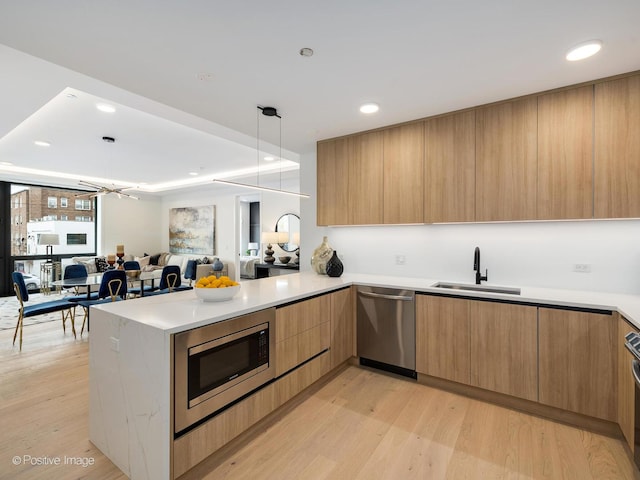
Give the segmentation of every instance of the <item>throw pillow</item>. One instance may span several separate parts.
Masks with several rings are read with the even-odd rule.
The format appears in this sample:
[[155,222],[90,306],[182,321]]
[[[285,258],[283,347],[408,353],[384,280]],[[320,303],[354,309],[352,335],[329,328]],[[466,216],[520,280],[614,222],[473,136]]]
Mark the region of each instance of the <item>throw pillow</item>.
[[153,255],[149,257],[149,264],[152,265],[158,265],[159,259],[159,258],[161,254],[156,254],[158,255]]
[[95,273],[98,271],[96,265],[95,259],[92,259],[89,261],[90,260],[78,262],[80,264],[86,265],[85,266],[88,274]]
[[150,264],[150,256],[145,256],[143,257],[136,257],[135,260],[137,260],[140,266],[142,267],[146,266]]
[[163,252],[165,253],[161,253],[158,261],[158,265],[160,266],[164,266],[168,264],[169,256],[170,258],[171,254],[167,252]]
[[100,273],[108,271],[109,265],[107,262],[105,257],[96,257],[95,261],[97,272],[101,272]]

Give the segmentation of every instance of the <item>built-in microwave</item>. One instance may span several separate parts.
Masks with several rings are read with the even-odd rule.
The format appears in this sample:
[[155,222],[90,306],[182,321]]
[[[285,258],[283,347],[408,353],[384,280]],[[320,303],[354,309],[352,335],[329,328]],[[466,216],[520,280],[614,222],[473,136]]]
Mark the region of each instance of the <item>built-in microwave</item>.
[[275,375],[274,357],[275,353],[275,309],[271,308],[180,333],[174,336],[174,432],[178,433],[184,430],[273,379]]

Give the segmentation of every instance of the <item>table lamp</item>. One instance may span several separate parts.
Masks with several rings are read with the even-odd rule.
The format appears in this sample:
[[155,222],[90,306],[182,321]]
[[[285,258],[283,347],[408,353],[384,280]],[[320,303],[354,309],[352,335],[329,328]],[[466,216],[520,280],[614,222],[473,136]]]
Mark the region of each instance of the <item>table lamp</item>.
[[38,238],[38,245],[46,245],[47,263],[51,263],[53,255],[53,245],[59,245],[59,234],[40,234]]
[[250,255],[255,256],[257,256],[257,253],[259,248],[259,244],[256,242],[251,242],[249,243],[248,244],[248,250],[250,251]]

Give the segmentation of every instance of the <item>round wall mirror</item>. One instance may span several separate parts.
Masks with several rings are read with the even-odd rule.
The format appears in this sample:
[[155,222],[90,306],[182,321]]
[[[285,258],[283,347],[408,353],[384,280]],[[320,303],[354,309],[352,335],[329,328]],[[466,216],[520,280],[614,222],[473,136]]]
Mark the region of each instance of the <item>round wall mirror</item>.
[[275,230],[279,235],[279,239],[278,244],[281,249],[287,252],[294,252],[299,248],[300,236],[300,219],[298,215],[290,213],[286,213],[279,218],[276,224]]

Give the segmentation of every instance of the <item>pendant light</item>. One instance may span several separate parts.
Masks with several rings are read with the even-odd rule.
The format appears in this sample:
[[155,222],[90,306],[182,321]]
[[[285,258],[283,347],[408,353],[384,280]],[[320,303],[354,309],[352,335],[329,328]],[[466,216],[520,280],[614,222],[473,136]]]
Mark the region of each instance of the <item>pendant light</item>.
[[[257,152],[257,172],[256,185],[242,183],[218,179],[214,179],[213,182],[237,187],[241,187],[274,193],[296,196],[302,198],[310,198],[310,195],[292,191],[282,190],[282,118],[278,113],[276,108],[267,106],[257,106],[257,129],[256,138],[257,144],[256,148]],[[280,170],[279,189],[260,186],[260,150],[259,146],[260,142],[260,114],[269,117],[277,117],[279,120],[279,130]]]

